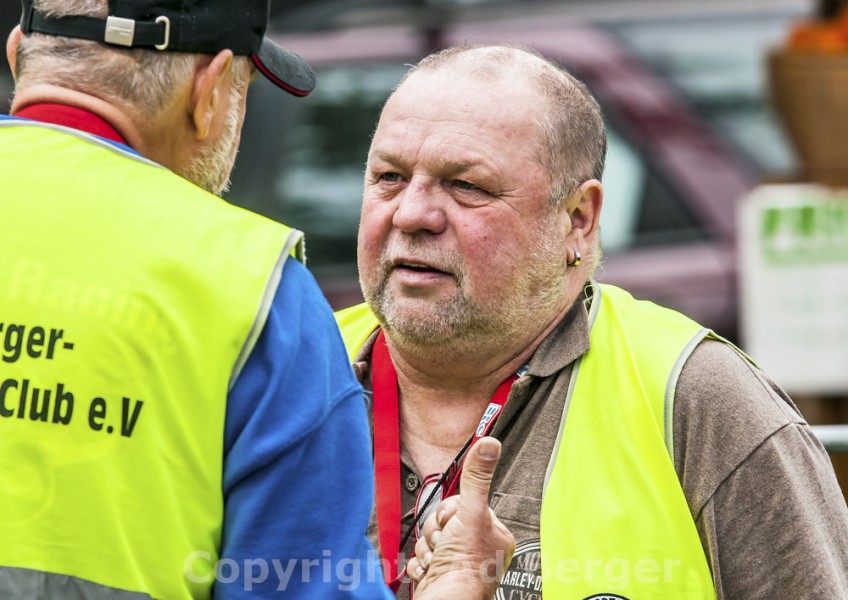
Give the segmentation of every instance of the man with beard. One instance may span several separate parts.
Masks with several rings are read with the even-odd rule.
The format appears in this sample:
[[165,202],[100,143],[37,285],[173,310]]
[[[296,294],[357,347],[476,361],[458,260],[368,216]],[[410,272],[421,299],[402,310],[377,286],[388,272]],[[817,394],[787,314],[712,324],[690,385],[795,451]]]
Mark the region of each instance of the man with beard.
[[[365,532],[373,498],[370,447],[362,391],[353,376],[329,307],[302,263],[301,233],[233,206],[216,196],[226,189],[240,135],[249,80],[258,71],[290,94],[305,96],[313,89],[314,73],[303,60],[265,39],[269,0],[183,2],[159,0],[23,0],[22,22],[8,38],[7,55],[17,82],[11,116],[0,119],[0,178],[3,196],[0,277],[2,368],[0,387],[0,595],[4,598],[190,598],[263,596],[382,598],[388,593]],[[482,458],[473,467],[483,503],[465,505],[473,532],[455,528],[473,558],[491,543],[507,552],[509,535],[485,536],[495,525],[485,501],[485,480],[493,462]],[[443,580],[429,583],[436,599],[464,575],[447,569]],[[486,590],[471,584],[470,595]]]
[[425,571],[430,544],[409,533],[439,498],[449,494],[465,444],[488,431],[503,442],[503,454],[492,484],[491,506],[516,537],[516,551],[497,596],[504,598],[769,598],[842,597],[848,587],[848,512],[827,455],[786,394],[732,345],[680,314],[633,298],[624,291],[591,279],[600,258],[599,229],[606,136],[600,108],[580,81],[530,50],[505,46],[462,46],[431,55],[410,70],[385,105],[368,154],[358,245],[360,282],[367,302],[337,315],[356,373],[372,392],[377,504],[368,533],[389,565],[388,579],[398,574],[397,549],[408,555],[416,543],[415,574]]

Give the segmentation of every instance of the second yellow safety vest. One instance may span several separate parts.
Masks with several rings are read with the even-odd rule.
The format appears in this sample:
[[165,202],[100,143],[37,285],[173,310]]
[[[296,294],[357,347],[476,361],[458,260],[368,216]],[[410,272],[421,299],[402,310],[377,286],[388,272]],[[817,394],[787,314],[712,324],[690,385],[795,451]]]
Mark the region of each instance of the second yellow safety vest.
[[[681,314],[644,301],[638,301],[618,287],[593,283],[593,300],[590,316],[590,350],[575,363],[556,446],[547,471],[540,526],[543,598],[570,600],[618,598],[630,599],[703,600],[716,598],[708,562],[674,467],[672,441],[673,398],[678,374],[689,354],[710,332]],[[336,313],[351,361],[379,324],[364,303]]]

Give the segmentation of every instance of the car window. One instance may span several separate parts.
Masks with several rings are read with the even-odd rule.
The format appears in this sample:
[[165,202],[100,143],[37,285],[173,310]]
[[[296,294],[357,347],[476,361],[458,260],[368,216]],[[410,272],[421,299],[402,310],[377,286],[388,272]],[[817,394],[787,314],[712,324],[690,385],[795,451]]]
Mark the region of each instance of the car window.
[[706,14],[698,17],[643,20],[617,23],[612,27],[639,56],[650,63],[669,80],[677,84],[711,124],[735,142],[743,152],[764,171],[783,172],[794,169],[796,158],[769,102],[766,62],[767,53],[783,44],[793,21],[809,15],[799,10],[787,10],[778,12],[751,11],[748,15],[736,13],[732,17]]
[[603,250],[608,254],[630,249],[678,243],[704,238],[707,233],[681,200],[679,193],[672,189],[661,172],[650,164],[646,155],[638,151],[634,143],[618,133],[613,124],[607,123],[608,151],[603,181],[604,189],[604,208],[600,221]]
[[647,178],[646,166],[637,153],[628,146],[615,131],[608,129],[608,153],[605,165],[605,174],[603,179],[604,191],[604,208],[600,221],[604,251],[616,251],[630,246],[634,242],[636,226],[639,216],[638,210]]

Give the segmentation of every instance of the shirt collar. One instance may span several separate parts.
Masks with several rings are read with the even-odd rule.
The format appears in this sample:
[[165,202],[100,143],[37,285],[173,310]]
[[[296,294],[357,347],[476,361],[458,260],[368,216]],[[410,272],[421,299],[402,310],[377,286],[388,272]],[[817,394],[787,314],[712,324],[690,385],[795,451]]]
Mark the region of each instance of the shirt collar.
[[589,350],[589,309],[591,305],[592,293],[592,287],[587,283],[584,290],[564,316],[556,326],[541,343],[530,360],[528,374],[539,377],[549,377],[573,362]]
[[114,127],[101,117],[91,112],[73,106],[51,103],[40,103],[27,106],[16,112],[14,117],[22,118],[67,127],[88,133],[108,141],[125,147],[129,147],[126,141]]

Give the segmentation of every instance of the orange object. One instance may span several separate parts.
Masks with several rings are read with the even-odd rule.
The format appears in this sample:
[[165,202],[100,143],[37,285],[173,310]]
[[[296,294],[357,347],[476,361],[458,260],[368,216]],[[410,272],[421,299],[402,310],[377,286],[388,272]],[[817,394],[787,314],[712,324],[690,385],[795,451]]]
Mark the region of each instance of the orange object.
[[834,54],[848,53],[848,13],[843,13],[844,17],[834,21],[820,22],[805,21],[796,23],[791,30],[788,39],[788,49],[792,51],[805,52],[814,52]]

